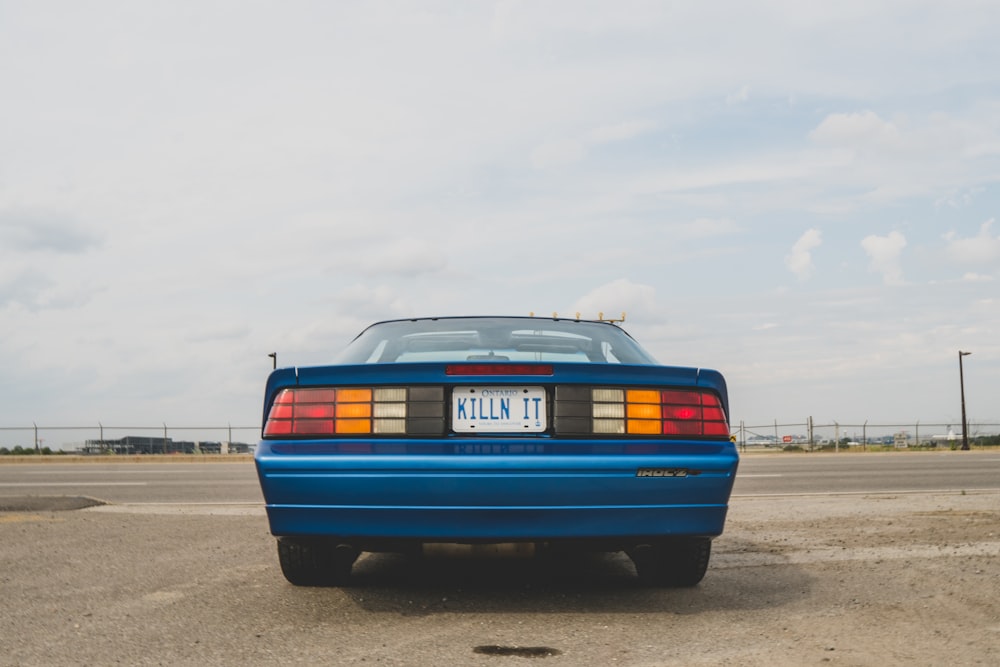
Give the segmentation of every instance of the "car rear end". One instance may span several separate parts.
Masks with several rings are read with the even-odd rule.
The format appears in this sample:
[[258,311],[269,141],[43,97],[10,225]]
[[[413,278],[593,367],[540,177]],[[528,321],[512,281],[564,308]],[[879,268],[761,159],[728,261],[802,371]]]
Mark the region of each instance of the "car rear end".
[[[590,363],[500,360],[490,355],[470,354],[457,361],[402,363],[355,363],[274,371],[268,380],[265,396],[263,436],[255,456],[272,533],[278,537],[283,570],[292,583],[342,583],[360,551],[406,551],[424,543],[527,542],[629,552],[649,581],[687,585],[699,581],[707,563],[710,540],[722,532],[739,459],[728,428],[728,397],[724,379],[717,371],[639,363]],[[663,566],[685,550],[692,553],[683,563]]]

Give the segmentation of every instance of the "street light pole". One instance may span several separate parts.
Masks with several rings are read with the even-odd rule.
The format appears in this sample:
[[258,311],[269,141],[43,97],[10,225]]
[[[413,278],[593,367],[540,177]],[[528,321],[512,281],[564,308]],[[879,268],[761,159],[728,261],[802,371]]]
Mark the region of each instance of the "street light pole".
[[266,355],[272,358],[273,364],[273,370],[276,369],[277,352],[273,352]]
[[964,375],[962,358],[972,353],[959,350],[958,355],[960,370],[960,386],[961,400],[962,422],[962,450],[966,451],[970,449],[968,439],[968,427],[966,415],[966,409],[964,391]]

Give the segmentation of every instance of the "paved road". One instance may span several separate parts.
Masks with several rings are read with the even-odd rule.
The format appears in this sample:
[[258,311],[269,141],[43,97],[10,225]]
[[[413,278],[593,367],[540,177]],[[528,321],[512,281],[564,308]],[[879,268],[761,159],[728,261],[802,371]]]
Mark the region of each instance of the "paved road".
[[365,555],[356,567],[356,587],[313,590],[291,586],[281,577],[251,463],[0,464],[0,497],[77,494],[99,497],[117,504],[74,511],[0,511],[0,666],[107,665],[464,665],[502,667],[538,662],[547,666],[761,665],[845,664],[862,665],[1000,664],[1000,608],[994,583],[1000,579],[1000,455],[981,451],[872,455],[750,455],[745,458],[725,534],[716,543],[708,577],[694,590],[641,589],[629,560],[622,553],[570,559],[553,569],[528,559],[433,559],[415,564],[391,555]]
[[237,503],[264,503],[253,463],[245,459],[236,463],[142,462],[64,464],[60,463],[0,465],[0,496],[31,495],[78,495],[96,498],[113,503],[199,503],[214,504]]
[[929,491],[1000,490],[1000,451],[954,451],[936,452],[907,452],[827,454],[752,454],[743,457],[734,492],[738,495],[783,494],[812,494]]
[[[984,490],[1000,490],[1000,452],[965,451],[855,454],[751,454],[743,457],[734,492],[737,497],[759,495]],[[237,463],[150,463],[22,464],[0,465],[0,496],[87,496],[118,504],[154,503],[259,504],[263,502],[252,462],[245,460]]]

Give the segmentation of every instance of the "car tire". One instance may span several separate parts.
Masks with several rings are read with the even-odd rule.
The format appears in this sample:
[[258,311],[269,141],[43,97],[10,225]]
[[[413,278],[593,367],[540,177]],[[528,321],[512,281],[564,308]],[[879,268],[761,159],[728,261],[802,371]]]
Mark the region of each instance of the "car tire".
[[640,581],[649,586],[680,588],[696,586],[703,578],[709,564],[711,549],[711,538],[682,538],[639,544],[627,552],[636,568]]
[[311,540],[292,538],[279,538],[277,542],[279,561],[283,575],[292,584],[298,586],[340,586],[349,583],[353,564],[360,553],[352,546],[326,540]]

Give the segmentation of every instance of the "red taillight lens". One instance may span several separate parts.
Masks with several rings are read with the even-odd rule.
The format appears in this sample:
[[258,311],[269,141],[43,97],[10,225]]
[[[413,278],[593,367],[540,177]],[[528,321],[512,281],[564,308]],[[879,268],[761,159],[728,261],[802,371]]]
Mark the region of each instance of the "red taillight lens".
[[662,394],[664,433],[675,431],[680,434],[716,436],[729,436],[728,423],[719,396],[714,393],[706,391],[684,391],[664,390]]
[[307,436],[345,434],[378,434],[406,433],[406,388],[289,388],[281,390],[271,407],[264,429],[264,436],[298,435]]
[[553,375],[553,369],[552,365],[538,364],[516,364],[496,363],[468,364],[454,364],[446,366],[446,374],[450,376],[517,375]]
[[720,398],[715,393],[705,390],[631,389],[593,388],[592,393],[593,433],[636,435],[701,436],[729,436],[728,424]]

